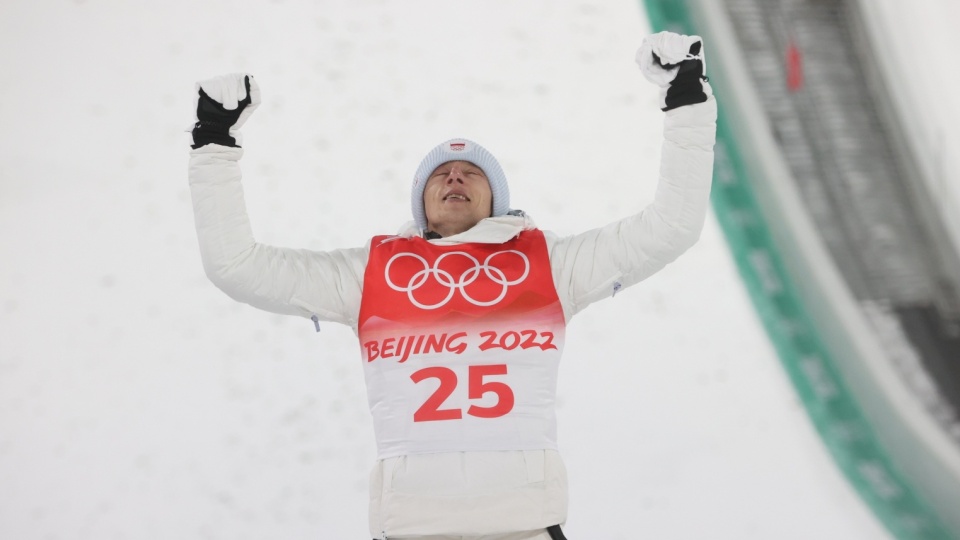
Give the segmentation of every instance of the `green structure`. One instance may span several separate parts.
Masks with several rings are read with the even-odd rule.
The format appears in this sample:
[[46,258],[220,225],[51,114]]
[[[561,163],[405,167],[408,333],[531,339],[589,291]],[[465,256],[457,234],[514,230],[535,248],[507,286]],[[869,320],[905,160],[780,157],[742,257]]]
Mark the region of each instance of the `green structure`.
[[[835,351],[829,350],[794,283],[755,192],[756,183],[763,181],[744,159],[744,143],[732,127],[725,104],[723,73],[711,69],[710,54],[717,55],[707,42],[708,73],[719,104],[718,132],[712,201],[714,209],[756,310],[812,422],[839,469],[893,536],[902,540],[947,540],[955,538],[929,504],[923,500],[882,445],[835,363]],[[690,13],[695,5],[689,0],[643,0],[654,31],[668,30],[686,34],[702,34]]]

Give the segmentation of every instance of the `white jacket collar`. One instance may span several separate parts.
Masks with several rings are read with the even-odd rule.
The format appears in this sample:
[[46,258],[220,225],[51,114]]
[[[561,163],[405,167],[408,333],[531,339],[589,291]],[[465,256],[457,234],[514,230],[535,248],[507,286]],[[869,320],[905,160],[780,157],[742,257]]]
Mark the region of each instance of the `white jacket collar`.
[[[486,218],[470,229],[461,233],[447,237],[429,240],[432,243],[440,245],[451,245],[465,243],[485,243],[498,244],[506,242],[519,235],[522,231],[536,228],[535,224],[531,218],[525,214],[520,216],[508,215]],[[398,236],[409,238],[421,235],[414,222],[410,221],[400,229]]]

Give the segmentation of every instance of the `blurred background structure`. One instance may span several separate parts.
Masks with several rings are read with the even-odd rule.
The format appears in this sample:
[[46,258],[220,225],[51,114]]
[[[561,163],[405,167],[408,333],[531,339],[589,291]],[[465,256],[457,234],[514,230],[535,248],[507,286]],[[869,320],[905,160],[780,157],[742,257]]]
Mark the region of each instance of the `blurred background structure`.
[[259,312],[223,296],[202,275],[185,173],[194,82],[223,72],[248,71],[259,79],[264,102],[244,128],[244,184],[254,231],[262,242],[320,250],[356,246],[409,220],[409,180],[423,153],[442,140],[461,135],[479,141],[499,158],[510,180],[513,203],[546,229],[570,235],[636,212],[653,198],[663,126],[657,95],[631,60],[644,35],[664,28],[705,36],[707,70],[721,106],[713,204],[700,243],[656,276],[591,307],[571,321],[558,392],[560,442],[572,483],[568,535],[576,539],[959,539],[960,468],[958,315],[960,215],[960,70],[952,69],[960,7],[950,0],[608,0],[407,0],[224,0],[151,2],[10,0],[0,3],[0,281],[0,540],[366,538],[366,483],[375,452],[355,336],[345,328]]
[[[938,105],[937,98],[927,93],[928,103],[912,103],[905,96],[933,80],[916,80],[940,70],[936,61],[918,60],[920,44],[905,64],[890,50],[902,23],[883,2],[796,0],[647,1],[656,27],[704,35],[713,46],[713,79],[723,111],[716,205],[744,276],[789,372],[836,463],[897,538],[954,538],[960,535],[960,519],[955,510],[960,499],[960,244],[954,220],[960,206],[955,187],[960,181],[952,156],[943,160],[941,140],[934,147],[916,138],[917,124],[931,121],[923,106]],[[931,158],[943,161],[947,167],[930,167]]]

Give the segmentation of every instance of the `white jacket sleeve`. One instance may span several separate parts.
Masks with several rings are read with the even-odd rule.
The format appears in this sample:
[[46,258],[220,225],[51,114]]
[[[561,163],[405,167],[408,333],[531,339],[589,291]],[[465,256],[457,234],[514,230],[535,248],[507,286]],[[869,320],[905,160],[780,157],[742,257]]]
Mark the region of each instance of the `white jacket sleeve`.
[[242,157],[243,149],[209,144],[190,152],[189,179],[195,215],[195,222],[204,269],[210,280],[232,298],[271,312],[309,317],[316,316],[321,320],[343,323],[355,328],[359,311],[363,274],[367,258],[367,247],[326,252],[281,248],[257,243],[253,236],[245,204],[238,161]]
[[712,175],[717,111],[715,100],[711,94],[706,102],[677,108],[666,112],[659,181],[654,201],[639,213],[603,227],[570,237],[552,238],[549,245],[553,276],[567,320],[589,304],[645,279],[676,259],[698,240],[708,208]]

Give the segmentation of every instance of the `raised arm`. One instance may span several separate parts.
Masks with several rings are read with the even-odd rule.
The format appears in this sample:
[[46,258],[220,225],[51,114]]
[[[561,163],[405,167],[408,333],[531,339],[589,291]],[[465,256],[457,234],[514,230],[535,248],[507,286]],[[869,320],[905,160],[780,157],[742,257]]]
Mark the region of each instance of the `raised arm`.
[[322,252],[281,248],[255,242],[247,213],[238,161],[243,156],[238,130],[260,102],[260,92],[253,78],[243,74],[231,74],[200,82],[197,86],[197,115],[192,132],[193,140],[189,166],[189,178],[200,250],[205,272],[211,281],[232,298],[271,312],[311,317],[356,326],[367,248],[360,248]]
[[704,74],[705,63],[701,40],[698,36],[683,36],[667,32],[647,36],[636,56],[644,77],[660,86],[661,109],[665,111],[664,131],[659,180],[654,201],[639,213],[597,229],[573,236],[551,240],[550,247],[554,278],[567,319],[593,302],[609,296],[652,275],[677,258],[698,240],[708,208],[712,174],[717,112],[716,103]]

